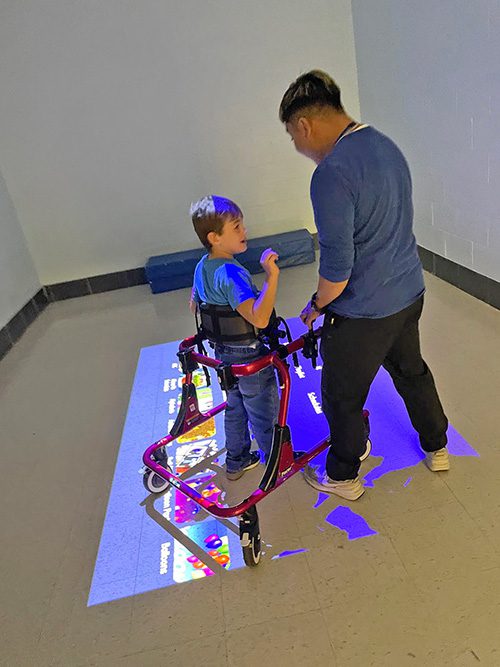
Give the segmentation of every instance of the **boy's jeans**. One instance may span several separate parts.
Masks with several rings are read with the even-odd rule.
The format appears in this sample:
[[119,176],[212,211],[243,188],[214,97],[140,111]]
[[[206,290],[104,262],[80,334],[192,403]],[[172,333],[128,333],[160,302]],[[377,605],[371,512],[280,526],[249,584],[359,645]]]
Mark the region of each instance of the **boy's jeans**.
[[[267,459],[271,449],[274,424],[277,419],[279,402],[276,378],[274,367],[270,366],[257,373],[247,377],[240,377],[235,387],[227,392],[227,407],[225,411],[226,469],[230,472],[238,471],[249,463],[251,442],[248,426],[249,422],[257,443]],[[252,347],[217,345],[215,349],[215,357],[228,364],[241,364],[256,360],[270,351],[260,342],[257,348]]]

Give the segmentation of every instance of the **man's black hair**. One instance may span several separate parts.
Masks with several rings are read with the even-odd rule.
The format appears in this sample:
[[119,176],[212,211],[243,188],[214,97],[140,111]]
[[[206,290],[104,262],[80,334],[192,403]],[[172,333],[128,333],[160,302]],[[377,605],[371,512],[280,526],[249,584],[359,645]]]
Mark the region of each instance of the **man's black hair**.
[[283,123],[287,123],[298,112],[311,107],[330,107],[340,112],[344,111],[341,101],[340,89],[331,77],[326,73],[320,70],[311,70],[297,78],[289,87],[285,93],[281,102],[279,112],[280,119]]

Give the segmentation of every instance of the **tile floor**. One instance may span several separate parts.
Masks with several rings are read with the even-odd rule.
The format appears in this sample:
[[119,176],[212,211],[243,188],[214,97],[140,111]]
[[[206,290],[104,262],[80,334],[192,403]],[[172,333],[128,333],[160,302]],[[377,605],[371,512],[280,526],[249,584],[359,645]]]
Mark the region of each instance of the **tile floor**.
[[[339,504],[332,498],[313,510],[316,494],[298,475],[261,504],[261,529],[275,547],[309,550],[275,562],[265,558],[258,568],[217,572],[213,577],[91,607],[87,600],[118,448],[140,348],[183,337],[192,331],[192,319],[186,307],[187,290],[153,296],[146,285],[57,303],[47,309],[0,364],[1,512],[0,596],[0,664],[10,666],[83,665],[243,667],[258,664],[346,667],[385,666],[500,666],[500,452],[498,448],[498,400],[500,396],[500,312],[428,274],[428,295],[422,326],[423,352],[435,375],[450,420],[481,456],[454,458],[452,471],[433,476],[422,464],[411,469],[412,482],[405,493],[393,492],[408,478],[408,470],[393,472],[378,481],[355,506],[369,522],[377,522],[378,535],[349,542],[345,533],[331,526],[320,532],[316,526]],[[282,271],[278,307],[284,317],[294,317],[314,287],[316,267],[312,265]]]

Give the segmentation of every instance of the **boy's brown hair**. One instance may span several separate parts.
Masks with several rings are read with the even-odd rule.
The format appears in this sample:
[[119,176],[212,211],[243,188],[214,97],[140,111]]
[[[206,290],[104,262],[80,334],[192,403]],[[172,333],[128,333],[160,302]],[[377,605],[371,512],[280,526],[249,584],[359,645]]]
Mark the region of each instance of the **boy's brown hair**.
[[209,250],[211,250],[211,245],[207,238],[210,231],[221,235],[225,222],[239,220],[243,218],[243,213],[236,203],[226,198],[214,195],[207,195],[190,206],[190,213],[195,231],[203,245]]

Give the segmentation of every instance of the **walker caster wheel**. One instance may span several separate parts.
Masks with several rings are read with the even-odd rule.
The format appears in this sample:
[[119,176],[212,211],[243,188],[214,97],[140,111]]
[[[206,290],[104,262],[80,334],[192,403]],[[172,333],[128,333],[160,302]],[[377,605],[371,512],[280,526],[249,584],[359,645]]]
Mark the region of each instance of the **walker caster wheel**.
[[258,515],[255,505],[243,513],[239,518],[240,540],[242,548],[244,561],[247,566],[252,567],[257,566],[260,561],[261,553],[261,542]]
[[[157,494],[165,491],[170,487],[170,482],[164,479],[149,469],[146,469],[143,475],[143,484],[145,488],[148,492]],[[170,472],[172,472],[171,467],[166,463],[162,465]]]

